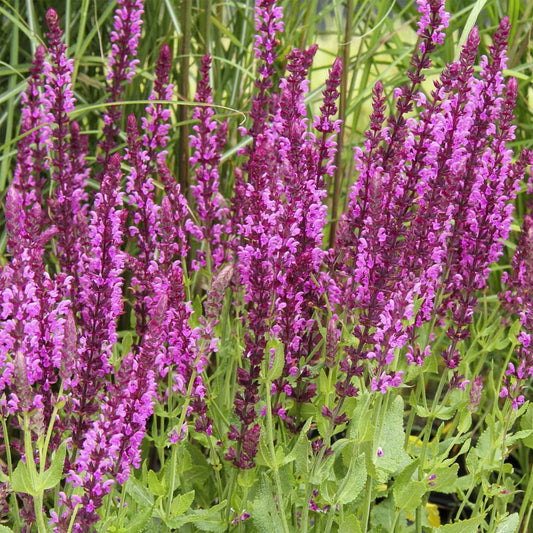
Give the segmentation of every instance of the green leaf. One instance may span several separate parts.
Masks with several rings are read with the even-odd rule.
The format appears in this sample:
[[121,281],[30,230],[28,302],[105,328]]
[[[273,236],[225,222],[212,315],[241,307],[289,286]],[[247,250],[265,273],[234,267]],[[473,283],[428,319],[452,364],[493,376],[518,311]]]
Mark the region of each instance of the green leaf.
[[404,510],[412,512],[421,505],[422,498],[426,491],[426,484],[421,481],[411,481],[406,484],[399,487],[394,493],[394,500],[397,507]]
[[62,477],[66,451],[66,442],[63,442],[53,455],[49,469],[44,472],[42,476],[42,489],[47,490],[53,488],[59,483]]
[[341,523],[339,527],[338,533],[362,533],[361,525],[359,521],[355,515],[351,514],[352,515],[345,516],[344,520]]
[[172,517],[176,517],[180,516],[186,512],[190,507],[195,497],[195,491],[194,490],[177,496],[173,499],[171,507],[171,513]]
[[360,454],[354,462],[353,468],[348,470],[346,476],[348,476],[348,480],[344,486],[343,489],[338,496],[336,503],[343,504],[347,504],[355,500],[362,491],[365,485],[367,474],[364,454]]
[[299,454],[298,446],[303,442],[307,440],[307,434],[310,428],[312,421],[312,416],[306,422],[304,426],[300,432],[296,441],[291,451],[284,458],[280,466],[284,465],[296,460]]
[[393,495],[395,504],[398,508],[409,511],[414,511],[421,503],[422,497],[425,493],[427,489],[425,483],[412,478],[418,467],[419,461],[415,460],[408,465],[395,479],[393,487]]
[[0,533],[14,533],[13,530],[5,526],[1,525],[0,526]]
[[260,437],[258,446],[258,450],[256,458],[256,464],[260,466],[266,466],[271,469],[273,469],[274,465],[267,441],[266,432],[261,430]]
[[452,524],[448,524],[442,527],[437,530],[438,533],[471,533],[475,532],[484,519],[483,515],[473,518]]
[[455,492],[455,483],[457,483],[459,466],[456,462],[449,467],[443,468],[437,468],[434,472],[435,478],[433,482],[435,484],[431,487],[431,491],[439,492],[443,493],[448,494]]
[[[153,510],[152,505],[135,514],[131,519],[126,526],[126,531],[129,533],[142,533],[148,530],[147,525],[152,515]],[[150,533],[154,533],[152,529],[149,529]]]
[[372,459],[377,468],[392,473],[399,471],[409,463],[410,459],[404,448],[405,434],[403,425],[404,405],[402,397],[399,394],[390,405],[387,411],[384,413],[382,427],[385,428],[381,433],[378,444],[384,454],[380,456],[375,455]]
[[225,500],[208,509],[203,510],[203,509],[191,511],[181,516],[168,518],[164,516],[161,517],[162,519],[169,528],[180,530],[185,525],[189,523],[194,523],[197,528],[203,531],[210,531],[220,533],[227,531],[227,525],[223,519],[221,513],[226,508],[227,500]]
[[291,462],[295,461],[295,471],[297,475],[302,475],[307,476],[309,471],[309,457],[311,453],[311,445],[307,437],[307,435],[313,419],[311,416],[306,422],[299,434],[297,439],[291,451],[283,459],[279,465],[282,466]]
[[334,465],[335,455],[333,454],[324,458],[317,472],[312,476],[310,478],[311,483],[319,485],[326,480],[329,476],[331,472]]
[[125,489],[127,494],[132,497],[132,498],[141,508],[152,507],[154,503],[154,499],[149,489],[135,477],[131,477],[127,480]]
[[285,363],[285,354],[284,345],[281,341],[276,338],[271,338],[267,343],[266,349],[267,359],[269,362],[271,359],[271,351],[274,350],[274,358],[271,366],[268,371],[267,376],[268,381],[272,382],[279,378],[282,374]]
[[470,428],[472,424],[472,417],[471,413],[467,409],[463,409],[461,412],[458,427],[458,432],[462,434],[466,433]]
[[373,506],[371,513],[372,532],[377,532],[381,533],[393,531],[393,526],[396,509],[392,498],[387,498],[378,504]]
[[133,335],[129,332],[124,335],[124,336],[122,340],[122,355],[125,356],[131,351],[131,349],[133,342]]
[[503,518],[498,524],[496,531],[496,533],[515,533],[518,531],[519,523],[519,513],[514,513],[510,515]]
[[263,480],[257,492],[256,498],[252,501],[251,506],[252,511],[251,514],[252,519],[260,533],[270,533],[283,531],[283,524],[273,496],[270,484],[267,481]]
[[148,470],[148,485],[150,490],[153,495],[158,496],[165,496],[166,490],[164,486],[159,479],[157,475],[153,470]]
[[466,43],[469,35],[473,28],[476,24],[477,19],[485,4],[487,0],[478,0],[472,5],[472,10],[467,20],[462,33],[460,39],[456,48],[455,60],[458,60],[462,49]]
[[509,434],[506,436],[505,443],[506,446],[512,446],[515,442],[519,440],[523,440],[529,438],[533,433],[533,429],[529,429],[527,430],[522,430],[517,432],[513,434]]
[[[451,419],[454,415],[456,410],[456,406],[450,406],[440,405],[437,409],[433,414],[437,419],[443,420],[447,420]],[[432,414],[430,409],[420,405],[417,405],[416,408],[417,415],[423,418],[427,418]]]
[[11,485],[14,492],[19,493],[26,493],[32,495],[36,494],[35,488],[30,477],[27,467],[21,460],[13,472],[11,478]]
[[[529,404],[526,413],[521,417],[520,422],[520,428],[523,430],[528,430],[533,429],[533,404]],[[522,442],[527,448],[533,449],[533,434],[527,437],[523,438]]]

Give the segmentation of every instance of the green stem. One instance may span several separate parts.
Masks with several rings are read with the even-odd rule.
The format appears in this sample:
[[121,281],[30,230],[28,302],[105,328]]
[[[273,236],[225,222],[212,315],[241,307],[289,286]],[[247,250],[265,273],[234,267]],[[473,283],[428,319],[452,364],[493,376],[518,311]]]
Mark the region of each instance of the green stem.
[[531,506],[532,497],[533,493],[533,476],[528,472],[528,483],[524,495],[520,509],[519,514],[519,523],[521,524],[524,520],[528,507],[529,505],[529,512],[522,531],[529,531],[528,526],[529,520],[533,506]]
[[[309,503],[311,496],[312,484],[311,480],[313,479],[317,469],[323,460],[326,449],[329,447],[329,443],[333,432],[334,424],[334,419],[337,415],[339,409],[336,409],[333,416],[331,418],[324,438],[323,445],[316,456],[313,458],[308,478],[306,480],[304,492],[306,496],[303,507],[301,525],[302,523],[302,533],[307,533],[308,529],[309,511]],[[343,403],[344,398],[341,398],[337,407]]]
[[[2,415],[1,419],[2,429],[3,434],[6,452],[6,457],[8,469],[8,474],[11,479],[13,471],[12,459],[9,438],[8,430],[5,418]],[[10,498],[10,509],[14,510],[14,514],[15,526],[16,530],[20,530],[20,515],[19,511],[17,498],[15,493],[11,493]]]
[[272,467],[276,486],[278,507],[282,522],[284,533],[289,533],[289,529],[286,517],[282,485],[281,484],[281,480],[279,473],[274,444],[273,424],[271,398],[270,392],[272,384],[268,379],[265,380],[266,396],[266,411],[267,437],[272,463]]
[[423,389],[424,391],[425,387],[424,372],[421,372],[418,378],[417,384],[414,397],[414,406],[411,407],[407,423],[404,447],[407,448],[409,444],[409,440],[411,436],[414,422],[416,414],[416,407],[418,404]]
[[365,497],[363,511],[362,527],[362,531],[365,533],[368,531],[368,526],[370,514],[370,510],[372,498],[373,480],[370,474],[367,477],[367,482],[365,492]]
[[[36,481],[38,478],[37,469],[35,463],[32,442],[29,416],[26,411],[24,414],[24,448],[26,460],[26,465],[30,480],[31,487],[35,489]],[[47,533],[46,525],[43,516],[43,490],[33,492],[33,497],[35,517],[38,530],[39,533]],[[41,463],[45,461],[46,457],[40,457]]]
[[235,484],[235,480],[237,473],[236,469],[232,467],[230,476],[230,480],[227,486],[227,491],[225,499],[229,500],[228,501],[226,508],[225,518],[227,523],[229,523],[230,519],[232,503],[231,498]]
[[[187,411],[190,404],[193,386],[197,376],[196,367],[198,361],[195,361],[189,382],[184,404],[181,412],[177,427],[178,435],[178,441],[181,436],[181,429],[185,421]],[[179,442],[172,446],[171,459],[171,469],[170,480],[169,495],[167,509],[167,517],[170,517],[174,491],[176,488],[176,475],[177,457]]]
[[[439,405],[439,401],[447,376],[447,372],[443,372],[436,392],[434,397],[434,401],[431,407],[424,429],[424,435],[420,457],[419,470],[418,468],[419,476],[419,480],[422,481],[424,477],[424,473],[427,450],[431,436],[433,423]],[[416,533],[422,533],[422,511],[419,505],[416,511]]]
[[[349,466],[346,474],[343,478],[336,492],[334,499],[336,503],[339,499],[342,493],[351,476],[354,476],[353,472],[358,454],[358,443],[354,443]],[[334,518],[335,514],[335,507],[332,505],[328,511],[328,518],[325,530],[325,533],[330,533]]]

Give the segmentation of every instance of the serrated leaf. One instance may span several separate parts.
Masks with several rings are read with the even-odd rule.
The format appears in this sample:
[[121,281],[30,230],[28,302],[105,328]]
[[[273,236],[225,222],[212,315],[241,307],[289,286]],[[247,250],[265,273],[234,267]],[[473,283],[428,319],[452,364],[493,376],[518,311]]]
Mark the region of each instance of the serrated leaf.
[[496,533],[517,533],[519,526],[519,513],[514,513],[502,519],[498,524],[496,531]]
[[173,500],[171,506],[171,516],[176,517],[180,516],[186,512],[190,507],[195,497],[195,492],[193,489],[192,491],[176,496]]
[[[142,533],[147,531],[147,525],[152,515],[153,510],[151,506],[144,509],[140,512],[137,512],[127,524],[126,529],[128,533]],[[150,529],[150,533],[154,533],[152,529]]]
[[508,339],[514,344],[518,344],[517,336],[521,329],[521,324],[519,319],[516,319],[511,325],[509,329],[508,335]]
[[263,480],[257,493],[257,497],[251,503],[252,512],[251,513],[252,519],[257,528],[260,533],[269,533],[283,531],[283,525],[272,492],[270,484]]
[[178,530],[188,523],[194,523],[196,527],[204,531],[224,532],[228,528],[221,516],[221,513],[225,508],[227,504],[227,499],[218,504],[208,509],[203,510],[203,509],[191,511],[181,516],[168,518],[164,517],[161,517],[167,527]]
[[472,416],[470,412],[466,409],[464,409],[461,413],[457,431],[462,434],[466,433],[470,428],[472,424]]
[[137,479],[135,477],[131,477],[127,480],[125,489],[127,494],[132,497],[132,498],[141,508],[152,507],[154,503],[154,499],[152,494],[148,488],[144,485]]
[[307,434],[310,428],[312,421],[312,417],[306,421],[304,426],[300,432],[296,441],[293,447],[289,453],[284,458],[280,464],[280,466],[284,465],[296,460],[300,456],[301,452],[301,446],[303,442],[304,446],[307,439]]
[[438,529],[438,533],[471,533],[475,532],[484,519],[483,515],[473,518],[452,524],[448,524]]
[[256,463],[260,466],[266,466],[272,469],[274,465],[268,445],[266,439],[265,432],[261,430],[256,459]]
[[443,420],[447,420],[451,419],[454,415],[456,410],[456,406],[448,406],[442,405],[438,406],[437,411],[432,413],[430,409],[420,405],[417,405],[416,410],[418,415],[423,418],[427,418],[431,415],[438,419]]
[[407,511],[413,511],[421,505],[422,496],[426,493],[426,484],[421,481],[411,481],[401,486],[394,492],[394,500],[397,507]]
[[20,460],[18,464],[13,472],[11,478],[11,486],[14,492],[19,493],[26,493],[31,495],[35,495],[35,487],[34,487],[28,470],[26,465]]
[[418,459],[413,461],[403,469],[401,473],[396,478],[393,485],[393,496],[396,507],[408,511],[412,511],[421,504],[421,500],[427,489],[425,483],[413,478],[418,468],[419,463]]
[[14,533],[14,531],[8,527],[1,525],[0,526],[0,533]]
[[474,474],[478,471],[477,470],[479,463],[479,458],[474,448],[472,448],[468,453],[465,460],[467,469],[469,473]]
[[150,490],[153,495],[158,496],[165,496],[166,492],[165,488],[159,479],[156,473],[152,470],[150,470],[147,475],[148,479],[148,485]]
[[526,439],[530,437],[533,433],[533,429],[530,429],[526,430],[522,430],[517,432],[513,434],[507,434],[505,442],[506,446],[510,446],[514,444],[516,441]]
[[396,509],[392,498],[387,498],[378,504],[373,506],[371,513],[371,518],[372,530],[381,533],[393,531],[393,524],[396,513]]
[[458,478],[458,474],[459,466],[456,462],[449,467],[445,468],[438,468],[432,473],[435,475],[434,484],[431,488],[431,491],[439,492],[443,493],[448,494],[455,492],[455,485]]
[[42,480],[42,489],[47,490],[53,488],[59,483],[63,474],[63,470],[66,452],[66,442],[63,442],[53,455],[49,468],[43,473]]
[[347,472],[348,480],[340,494],[338,496],[336,503],[343,504],[347,504],[355,500],[363,490],[366,482],[367,474],[364,454],[360,454],[355,461],[352,469]]
[[317,472],[312,476],[310,478],[311,483],[319,485],[320,484],[329,477],[334,464],[335,457],[334,453],[324,458]]
[[403,468],[409,463],[410,459],[404,448],[405,434],[403,423],[404,407],[404,403],[401,396],[398,394],[383,416],[383,428],[387,429],[382,431],[378,442],[383,454],[372,458],[377,468],[393,473]]
[[471,446],[471,439],[469,436],[462,445],[458,453],[457,454],[458,456],[468,452]]
[[362,533],[361,525],[359,521],[355,515],[352,514],[345,517],[339,526],[338,533]]

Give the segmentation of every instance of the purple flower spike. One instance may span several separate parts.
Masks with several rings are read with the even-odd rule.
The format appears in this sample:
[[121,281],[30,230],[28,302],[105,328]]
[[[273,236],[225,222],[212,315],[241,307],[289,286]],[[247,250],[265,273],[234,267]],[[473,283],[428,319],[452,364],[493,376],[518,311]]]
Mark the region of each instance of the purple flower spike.
[[[196,213],[202,225],[199,226],[190,221],[188,229],[197,239],[199,243],[203,243],[208,247],[208,251],[199,250],[197,253],[198,261],[193,263],[193,268],[206,267],[206,256],[210,257],[212,269],[217,269],[227,258],[226,246],[223,241],[231,232],[231,226],[229,220],[229,211],[219,191],[219,177],[218,168],[227,132],[227,122],[222,123],[219,128],[217,122],[213,119],[214,111],[209,105],[194,107],[193,118],[201,122],[193,127],[195,134],[190,136],[190,145],[192,149],[192,155],[189,161],[194,168],[196,183],[190,187],[196,202]],[[212,104],[211,88],[209,84],[209,76],[211,61],[209,54],[202,57],[201,70],[201,78],[199,82],[195,99],[202,104]]]
[[[64,297],[68,287],[51,279],[45,268],[43,259],[44,247],[55,230],[34,234],[32,224],[27,224],[28,214],[23,204],[23,197],[16,187],[10,186],[6,200],[6,215],[8,238],[8,250],[13,259],[2,269],[0,277],[1,312],[0,343],[0,361],[1,365],[0,390],[4,391],[12,384],[13,362],[16,353],[19,358],[19,379],[11,393],[8,408],[12,415],[29,402],[34,402],[36,408],[45,405],[45,424],[49,421],[54,400],[53,386],[57,381],[57,371],[62,366],[65,319],[70,304]],[[19,407],[20,386],[31,387],[30,396],[24,399]],[[36,203],[31,211],[38,211],[32,215],[32,219],[40,220],[40,206]],[[20,376],[20,368],[24,368],[24,381]],[[4,396],[3,407],[6,407]]]
[[[144,132],[143,139],[143,144],[151,160],[155,163],[163,163],[166,155],[165,147],[169,139],[168,135],[170,128],[169,122],[171,114],[170,109],[159,103],[153,103],[146,107],[147,118],[142,117],[141,121]],[[170,48],[166,44],[162,46],[155,72],[155,76],[154,87],[149,98],[150,101],[161,100],[171,101],[172,97],[173,85],[169,83],[169,76],[171,64],[171,55]]]
[[[111,51],[108,57],[107,90],[110,95],[106,102],[113,103],[119,102],[124,91],[125,83],[131,83],[136,71],[139,61],[136,57],[142,24],[142,16],[144,12],[143,0],[118,0],[114,18],[114,27],[110,35]],[[122,115],[121,106],[110,106],[104,116],[103,138],[98,145],[104,153],[98,157],[103,167],[102,172],[106,171],[106,167],[109,163],[111,152],[116,145],[116,138],[119,132],[119,122]]]
[[268,113],[268,106],[269,102],[268,93],[274,84],[272,78],[275,72],[274,63],[277,57],[276,49],[279,43],[276,37],[277,33],[281,33],[284,29],[282,8],[276,5],[278,0],[258,0],[255,9],[255,42],[254,47],[256,58],[260,63],[258,69],[259,79],[254,82],[258,92],[253,98],[250,115],[253,121],[253,126],[247,131],[254,139],[263,129]]
[[[52,178],[56,183],[54,195],[50,202],[53,221],[57,228],[57,253],[58,259],[65,272],[70,275],[76,276],[76,265],[82,252],[81,248],[86,236],[86,219],[84,203],[88,198],[84,190],[86,184],[87,174],[85,159],[85,141],[79,137],[79,126],[70,123],[68,114],[73,111],[75,102],[71,82],[74,61],[66,58],[66,46],[61,41],[62,34],[57,14],[53,9],[49,9],[46,16],[46,21],[49,29],[48,38],[51,63],[45,67],[45,88],[44,101],[51,130],[50,135],[52,147],[52,155],[50,163]],[[77,282],[73,289],[77,291]]]
[[319,180],[325,175],[333,176],[335,171],[334,161],[336,153],[336,149],[335,134],[340,131],[340,120],[332,120],[337,112],[337,101],[340,94],[338,90],[341,82],[343,65],[341,59],[337,58],[334,63],[326,81],[326,87],[323,93],[323,105],[320,107],[321,115],[315,117],[313,127],[322,134],[317,141],[319,156],[317,175]]
[[[521,326],[521,330],[517,338],[519,344],[516,350],[516,361],[509,363],[499,397],[508,397],[512,400],[513,408],[517,409],[526,400],[525,393],[527,383],[533,376],[533,347],[530,342],[533,329],[533,216],[525,214],[520,239],[512,261],[510,274],[506,273],[502,276],[502,281],[506,283],[507,289],[500,297],[504,306],[509,312],[519,316]],[[523,155],[523,161],[529,160],[529,164],[533,164],[533,152]]]
[[[42,205],[42,196],[41,192],[46,180],[43,172],[47,167],[46,155],[48,150],[49,129],[47,125],[47,117],[43,110],[44,103],[43,88],[44,83],[43,76],[46,67],[45,60],[46,49],[41,44],[36,50],[34,59],[30,68],[30,77],[28,81],[28,86],[21,98],[21,135],[24,135],[18,145],[17,150],[17,162],[13,178],[13,185],[17,187],[23,196],[23,203],[25,207],[29,207],[36,203]],[[41,221],[35,221],[38,227]]]
[[80,322],[85,325],[78,341],[78,355],[75,359],[71,377],[66,383],[70,385],[76,421],[76,429],[74,433],[74,442],[79,444],[90,423],[92,416],[98,409],[97,401],[103,392],[106,377],[112,370],[109,360],[113,346],[118,340],[116,332],[117,321],[123,310],[122,295],[122,274],[126,257],[120,249],[123,239],[125,210],[121,210],[122,196],[120,189],[120,180],[121,176],[119,155],[115,154],[111,159],[107,172],[102,181],[100,192],[96,195],[88,229],[88,235],[91,246],[89,251],[82,256],[80,266],[80,286],[84,288],[79,299]]
[[[502,72],[506,64],[506,41],[510,28],[505,18],[495,36],[489,59],[483,59],[480,80],[474,76],[474,66],[479,40],[477,28],[472,31],[458,61],[447,66],[429,96],[416,90],[430,61],[429,54],[441,41],[448,19],[440,0],[419,2],[422,17],[419,27],[421,46],[411,62],[410,84],[396,91],[396,112],[385,123],[382,85],[375,86],[370,129],[366,133],[365,149],[356,149],[355,159],[358,176],[350,194],[350,206],[340,226],[341,257],[337,259],[337,282],[344,296],[343,305],[350,317],[352,308],[360,309],[354,318],[354,334],[359,340],[359,348],[351,351],[342,365],[350,376],[361,372],[361,360],[371,368],[371,388],[382,392],[401,383],[401,374],[389,371],[388,367],[400,351],[404,352],[409,363],[421,364],[430,351],[430,346],[420,346],[416,332],[424,322],[441,317],[449,311],[452,326],[447,331],[452,342],[443,354],[446,365],[453,370],[452,385],[464,388],[467,383],[459,373],[460,356],[456,344],[466,337],[476,301],[476,291],[484,288],[491,264],[499,259],[510,228],[512,205],[525,165],[521,160],[513,166],[507,144],[514,139],[513,114],[517,85],[512,78],[505,87]],[[420,110],[418,118],[406,116],[416,107]],[[346,386],[338,388],[344,394]]]

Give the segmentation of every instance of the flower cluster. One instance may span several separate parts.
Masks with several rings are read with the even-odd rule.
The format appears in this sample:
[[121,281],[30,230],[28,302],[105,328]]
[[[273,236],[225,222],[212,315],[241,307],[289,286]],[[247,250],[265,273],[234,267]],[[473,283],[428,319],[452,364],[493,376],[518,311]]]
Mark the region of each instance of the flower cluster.
[[205,267],[208,260],[213,269],[217,268],[228,259],[226,249],[222,237],[227,238],[231,232],[228,209],[225,201],[219,192],[219,174],[218,170],[227,132],[227,122],[223,122],[219,128],[213,116],[211,88],[209,84],[209,77],[211,61],[210,55],[206,55],[202,59],[200,71],[201,77],[199,81],[195,101],[203,105],[194,108],[193,119],[199,120],[199,124],[193,126],[194,134],[190,136],[190,144],[192,151],[192,155],[189,160],[191,166],[195,167],[195,181],[191,188],[192,194],[196,201],[196,214],[199,220],[199,226],[191,221],[187,228],[208,250],[201,250],[197,252],[198,262],[193,261],[193,268]]
[[[108,57],[107,76],[109,97],[107,101],[114,104],[118,103],[124,91],[125,83],[129,83],[133,80],[139,60],[136,58],[138,45],[140,37],[144,10],[143,0],[118,0],[118,5],[114,17],[114,26],[110,36],[111,46],[111,51]],[[116,138],[120,131],[118,123],[122,115],[121,107],[117,105],[112,105],[104,115],[103,137],[99,144],[104,154],[99,156],[104,172],[110,159],[111,153],[116,144]]]
[[[473,68],[479,39],[477,29],[472,31],[458,61],[447,66],[428,97],[417,88],[429,63],[429,53],[442,39],[441,33],[447,22],[442,2],[419,2],[419,9],[424,13],[419,31],[422,43],[408,74],[411,84],[396,91],[396,112],[386,122],[383,92],[380,83],[375,86],[370,129],[366,133],[365,151],[356,148],[355,161],[359,175],[352,189],[350,205],[341,225],[340,244],[338,279],[345,295],[344,307],[354,323],[354,333],[359,342],[351,363],[345,367],[360,367],[361,361],[371,360],[372,389],[384,391],[401,383],[401,374],[387,370],[399,352],[408,345],[405,353],[409,362],[421,364],[430,351],[429,345],[419,347],[415,330],[428,320],[451,315],[450,345],[442,354],[448,367],[453,370],[452,386],[466,385],[458,370],[457,342],[465,336],[476,302],[476,292],[485,286],[491,264],[499,259],[511,223],[512,203],[525,168],[523,163],[513,164],[506,144],[514,138],[514,128],[511,124],[517,84],[513,78],[504,84],[502,72],[506,64],[505,50],[509,29],[508,19],[504,19],[495,35],[489,58],[483,58],[480,79],[475,77]],[[406,114],[417,107],[421,118],[406,118]]]
[[317,352],[313,349],[319,335],[314,312],[325,292],[328,278],[320,272],[325,254],[322,245],[327,212],[324,176],[332,173],[336,145],[331,135],[338,131],[339,124],[333,120],[342,67],[340,60],[335,62],[327,82],[320,116],[314,121],[319,137],[309,132],[305,99],[308,89],[307,74],[317,49],[315,45],[307,50],[294,49],[287,57],[287,76],[281,79],[276,92],[273,88],[275,31],[282,28],[281,23],[272,24],[275,15],[259,2],[256,11],[256,29],[261,37],[256,43],[256,56],[263,61],[259,71],[263,77],[252,105],[253,124],[246,133],[253,139],[253,148],[242,151],[246,158],[238,177],[233,207],[236,233],[238,237],[236,250],[239,280],[244,290],[246,306],[245,356],[249,363],[238,369],[237,381],[241,388],[235,399],[235,410],[242,427],[230,426],[229,438],[239,444],[237,449],[231,448],[226,457],[242,468],[252,468],[259,434],[255,408],[258,398],[258,380],[262,363],[274,354],[274,349],[267,350],[268,342],[276,339],[282,342],[285,358],[283,370],[271,386],[276,399],[273,411],[294,430],[293,420],[279,401],[283,395],[298,402],[309,401],[315,394],[312,366]]

